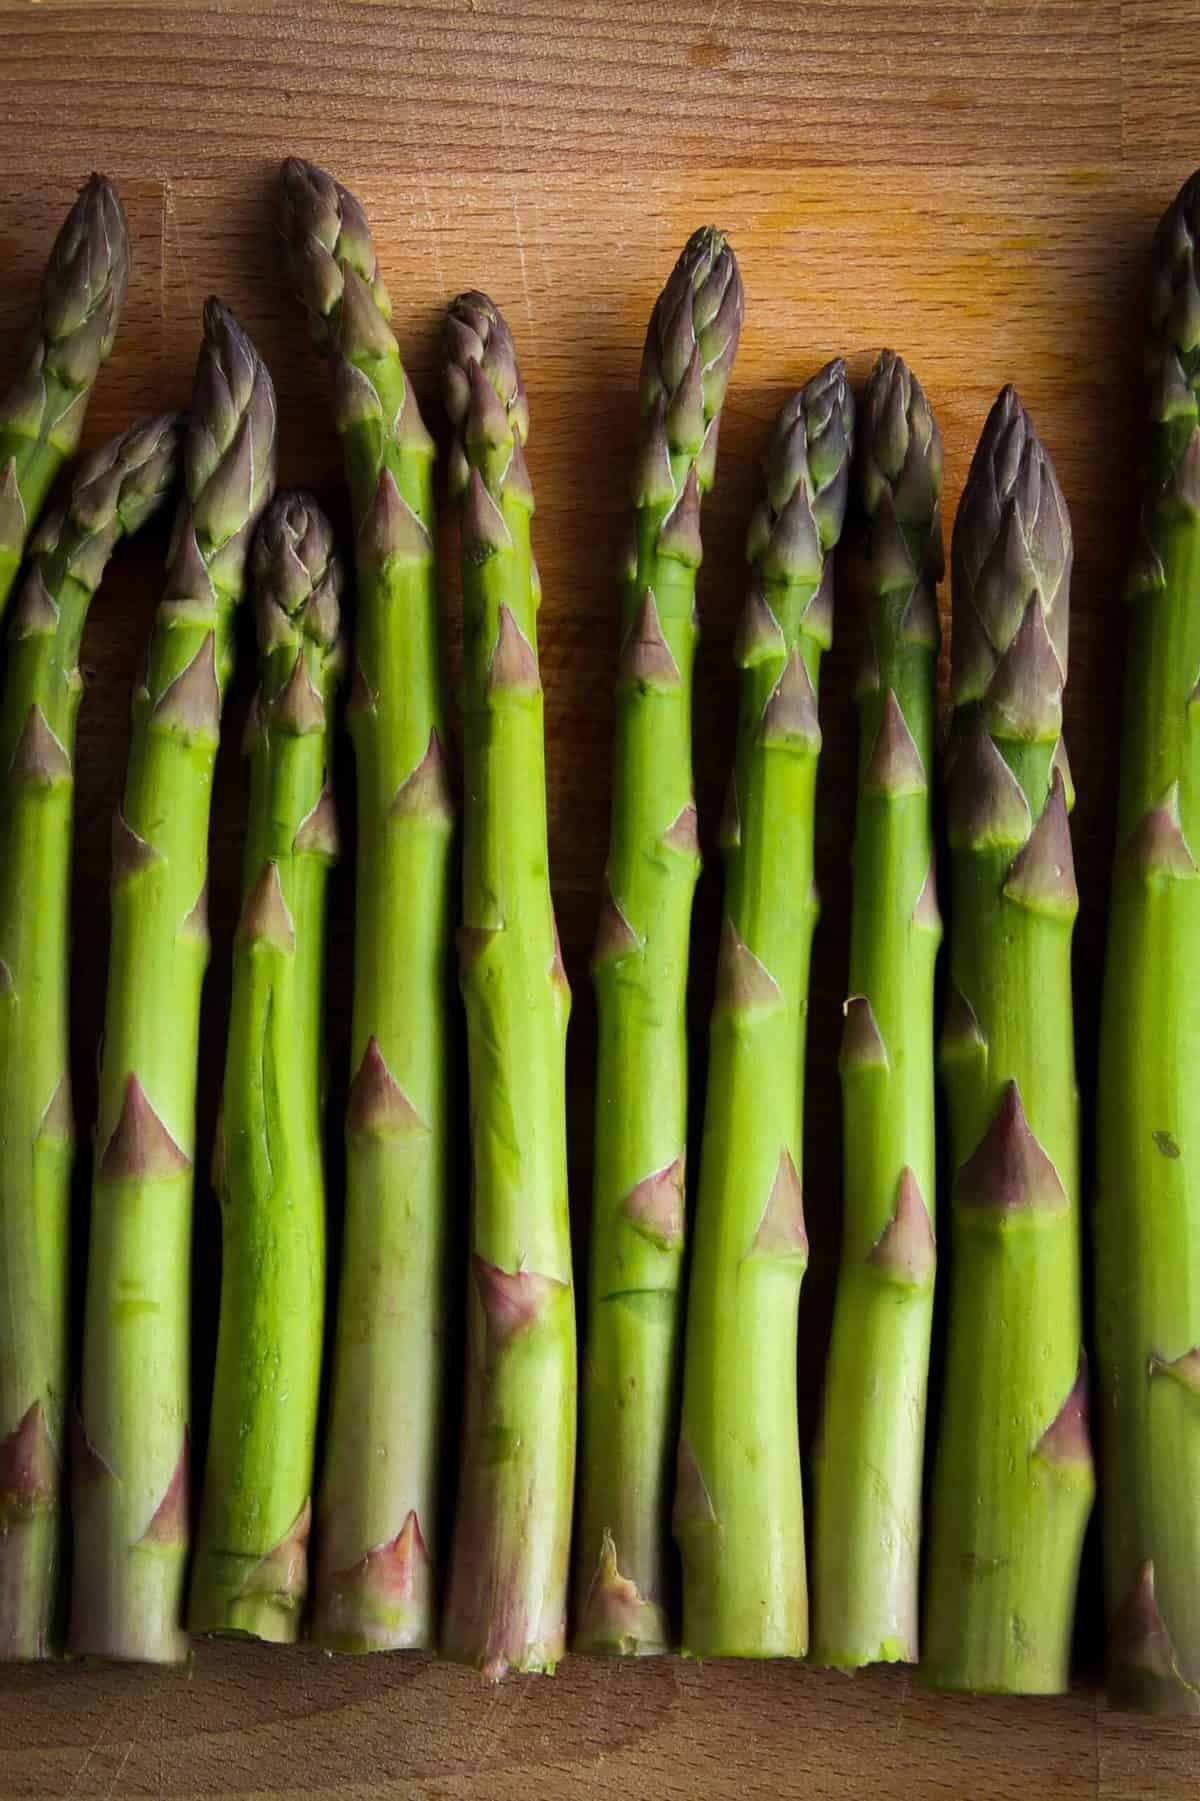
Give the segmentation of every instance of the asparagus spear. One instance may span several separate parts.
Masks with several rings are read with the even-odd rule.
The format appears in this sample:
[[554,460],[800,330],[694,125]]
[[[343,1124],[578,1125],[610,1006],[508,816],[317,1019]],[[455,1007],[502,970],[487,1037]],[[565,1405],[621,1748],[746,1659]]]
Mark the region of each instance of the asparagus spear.
[[43,277],[40,296],[20,374],[0,402],[0,616],[4,611],[22,559],[25,543],[43,507],[58,471],[78,447],[92,386],[113,345],[127,289],[130,259],[125,214],[115,187],[104,177],[94,173],[80,192],[60,230]]
[[767,450],[764,497],[752,518],[747,551],[755,571],[738,638],[741,694],[734,775],[725,833],[726,885],[688,1310],[674,1528],[683,1558],[683,1650],[688,1656],[800,1656],[806,1650],[808,1626],[796,1373],[798,1296],[807,1261],[801,1182],[805,1030],[810,949],[817,904],[813,881],[813,807],[820,738],[817,711],[818,664],[832,637],[833,559],[844,516],[854,408],[840,359],[823,369],[781,410]]
[[868,380],[858,438],[860,486],[866,525],[865,573],[869,599],[868,646],[860,688],[860,742],[850,972],[842,1051],[845,1211],[841,1263],[819,1443],[814,1458],[814,1659],[844,1667],[917,1658],[917,1590],[925,1411],[934,1279],[934,972],[941,931],[935,890],[929,779],[933,761],[938,627],[935,593],[943,562],[939,505],[942,471],[941,435],[919,384],[899,358],[885,350]]
[[355,684],[349,712],[357,762],[358,834],[352,1084],[347,1121],[347,1198],[330,1417],[320,1511],[313,1637],[327,1649],[357,1651],[431,1645],[436,1635],[435,1571],[442,1502],[445,1326],[455,1121],[450,1023],[455,871],[453,808],[446,767],[447,734],[442,632],[434,554],[433,448],[387,321],[390,308],[366,222],[354,197],[313,166],[292,160],[283,169],[283,222],[290,273],[330,365],[358,538]]
[[1081,1337],[1078,1124],[1073,1045],[1070,945],[1077,904],[1068,816],[1071,798],[1061,735],[1072,545],[1069,519],[1052,464],[1016,394],[1006,387],[989,413],[959,509],[953,536],[953,719],[948,780],[948,827],[953,877],[950,979],[940,1050],[951,1142],[953,1251],[945,1387],[931,1505],[924,1647],[925,1677],[936,1686],[1000,1692],[1054,1692],[1066,1686],[1080,1550],[1094,1490]]
[[669,1506],[676,1424],[682,1315],[683,1200],[687,1118],[686,992],[692,899],[700,864],[691,771],[691,720],[700,504],[714,477],[720,413],[742,322],[743,292],[736,261],[722,234],[708,226],[691,237],[655,307],[646,339],[641,382],[643,437],[633,476],[634,528],[622,585],[622,658],[617,689],[613,811],[606,894],[593,962],[599,1020],[594,1187],[576,1570],[577,1650],[645,1654],[669,1650]]
[[184,492],[144,679],[134,691],[132,739],[125,792],[113,829],[112,927],[88,1266],[80,1416],[73,1459],[74,1556],[71,1643],[75,1652],[154,1662],[180,1661],[187,1653],[180,1614],[188,1540],[189,1281],[199,1006],[208,949],[206,910],[207,834],[221,704],[234,659],[234,612],[244,593],[246,555],[253,528],[274,484],[275,398],[269,375],[238,323],[219,301],[209,300],[183,456]]
[[1200,1057],[1200,886],[1195,858],[1200,844],[1200,714],[1195,683],[1200,651],[1200,171],[1191,177],[1161,220],[1153,245],[1148,360],[1152,432],[1143,511],[1143,544],[1131,574],[1132,627],[1100,1056],[1096,1226],[1096,1318],[1102,1405],[1106,1575],[1111,1618],[1109,1685],[1113,1704],[1175,1715],[1200,1715],[1200,1541],[1195,1525],[1200,1466],[1200,1182],[1192,1180],[1189,1137]]
[[529,543],[533,496],[523,455],[529,413],[508,327],[489,298],[469,292],[451,304],[446,329],[446,400],[454,430],[449,485],[461,508],[464,641],[461,704],[465,750],[464,889],[459,968],[467,1015],[473,1170],[466,1388],[461,1472],[442,1643],[444,1653],[498,1679],[507,1669],[551,1671],[563,1651],[575,1448],[576,1368],[565,1136],[565,1046],[569,993],[559,950],[548,876],[542,691],[535,643],[539,586]]
[[222,1292],[208,1455],[190,1598],[191,1630],[295,1641],[307,1588],[307,1555],[324,1314],[325,1212],[320,1094],[325,910],[328,868],[336,853],[336,820],[329,778],[330,714],[343,659],[340,632],[341,569],[328,521],[310,495],[289,491],[276,496],[262,520],[251,556],[262,676],[247,735],[252,781],[221,1119],[214,1157],[214,1183],[222,1204]]
[[175,481],[180,426],[175,415],[139,422],[80,463],[64,506],[40,525],[12,621],[0,706],[0,764],[10,775],[0,806],[0,1279],[6,1303],[0,1310],[0,1660],[46,1657],[57,1641],[62,1623],[65,1512],[62,1495],[69,1346],[68,1302],[70,1201],[74,1140],[68,1061],[69,900],[76,714],[82,691],[78,654],[87,612],[113,549],[158,509]]

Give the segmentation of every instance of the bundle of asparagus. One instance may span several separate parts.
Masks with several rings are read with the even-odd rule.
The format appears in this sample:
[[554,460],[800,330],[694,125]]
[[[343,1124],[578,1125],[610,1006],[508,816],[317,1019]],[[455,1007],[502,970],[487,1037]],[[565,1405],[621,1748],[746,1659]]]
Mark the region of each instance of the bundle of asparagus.
[[[166,585],[134,705],[125,794],[113,826],[111,939],[78,1414],[73,1435],[71,1649],[123,1659],[180,1662],[187,1655],[189,1272],[201,983],[207,961],[207,836],[221,717],[252,540],[261,682],[250,713],[252,788],[214,1182],[222,1205],[222,1297],[211,1431],[189,1606],[194,1632],[297,1638],[307,1594],[312,1485],[320,1478],[312,1638],[330,1651],[432,1645],[496,1677],[554,1668],[565,1641],[575,1471],[575,1314],[566,1174],[565,1038],[570,1007],[549,880],[528,408],[508,328],[479,292],[453,302],[445,326],[450,486],[462,534],[465,792],[459,973],[467,1026],[473,1169],[457,1523],[448,1555],[439,1541],[454,1162],[454,1024],[448,989],[458,873],[435,546],[434,453],[390,324],[390,302],[356,198],[311,163],[282,168],[281,216],[291,280],[331,374],[355,529],[356,613],[350,712],[358,775],[356,950],[346,1216],[324,1459],[316,1433],[324,1345],[325,1196],[320,1075],[327,871],[337,848],[330,781],[342,572],[326,516],[310,495],[272,504],[275,399],[265,366],[227,308],[209,300],[188,424],[142,420],[80,463],[39,525],[113,344],[130,264],[115,189],[87,182],[54,244],[19,377],[0,401],[0,616],[29,547],[0,683],[0,1659],[39,1658],[58,1648],[65,1623],[70,1172],[75,1151],[68,1061],[68,895],[80,658],[89,607],[114,548],[159,508],[183,469]],[[942,442],[920,384],[892,352],[878,359],[857,426],[870,642],[861,683],[855,891],[842,1069],[847,1214],[822,1425],[815,1455],[814,1655],[851,1667],[919,1655],[935,1686],[1048,1693],[1066,1685],[1080,1552],[1093,1492],[1081,1302],[1071,943],[1077,912],[1062,731],[1072,539],[1053,465],[1011,387],[988,415],[954,527],[952,701],[946,802],[952,856],[950,977],[939,1053],[948,1104],[953,1262],[920,1623],[917,1568],[935,1249],[932,1009],[940,931],[932,809]],[[801,1178],[820,663],[830,638],[856,413],[841,361],[828,364],[782,409],[767,452],[739,642],[738,748],[720,837],[727,866],[686,1332],[684,1331],[685,991],[699,839],[690,769],[700,517],[742,321],[743,293],[725,238],[710,226],[690,238],[649,321],[633,524],[623,572],[611,843],[594,965],[600,1033],[574,1644],[592,1653],[662,1652],[673,1640],[667,1502],[682,1561],[686,1655],[801,1656],[809,1644],[796,1372],[798,1298],[808,1260]],[[1181,189],[1154,241],[1149,357],[1151,452],[1135,602],[1100,1076],[1097,1331],[1104,1412],[1110,1690],[1116,1704],[1200,1717],[1200,1188],[1186,1146],[1197,1061],[1194,726],[1200,663],[1200,171]]]

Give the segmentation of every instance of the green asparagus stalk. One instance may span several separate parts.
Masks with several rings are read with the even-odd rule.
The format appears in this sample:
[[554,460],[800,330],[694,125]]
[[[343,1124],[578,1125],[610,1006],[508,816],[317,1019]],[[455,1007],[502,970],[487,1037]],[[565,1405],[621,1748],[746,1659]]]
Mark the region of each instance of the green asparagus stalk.
[[42,510],[58,471],[78,447],[90,394],[100,367],[112,349],[127,288],[130,260],[125,214],[115,187],[104,177],[94,173],[80,192],[60,230],[43,278],[38,306],[19,376],[0,402],[0,617],[6,608],[27,539]]
[[325,889],[338,842],[329,764],[332,706],[343,660],[340,632],[341,569],[328,521],[309,494],[277,494],[259,527],[251,559],[262,677],[246,737],[252,772],[241,919],[235,941],[233,987],[223,1099],[214,1158],[214,1182],[222,1207],[222,1282],[218,1342],[204,1493],[190,1590],[190,1629],[294,1642],[307,1590],[307,1560],[325,1298],[325,1206],[321,1120]]
[[802,1120],[809,960],[817,903],[813,882],[814,796],[820,742],[817,697],[820,658],[833,637],[833,550],[844,522],[854,408],[840,359],[822,370],[781,410],[767,450],[764,498],[754,514],[747,543],[754,574],[737,645],[741,692],[735,765],[725,828],[726,883],[688,1310],[674,1527],[683,1560],[683,1649],[686,1656],[800,1656],[807,1649],[808,1623],[797,1387],[798,1298],[808,1251],[802,1204]]
[[269,375],[232,313],[210,299],[184,450],[184,493],[145,673],[133,696],[133,733],[123,802],[114,820],[111,940],[88,1265],[80,1414],[73,1460],[74,1555],[71,1644],[76,1652],[152,1662],[179,1661],[187,1654],[181,1616],[188,1541],[189,1291],[199,1007],[209,945],[206,913],[208,824],[222,701],[234,660],[233,616],[244,593],[248,543],[274,483],[275,398]]
[[387,322],[390,308],[365,218],[354,197],[319,170],[293,159],[283,169],[283,223],[290,273],[329,361],[358,538],[354,689],[349,710],[357,767],[356,943],[352,1035],[353,1077],[347,1120],[347,1197],[330,1416],[320,1510],[313,1638],[328,1650],[357,1651],[431,1645],[435,1641],[442,1486],[446,1304],[456,1122],[450,1033],[456,870],[453,806],[446,766],[447,733],[442,627],[434,553],[433,447]]
[[64,506],[40,525],[11,625],[0,705],[0,764],[10,776],[0,801],[0,1288],[6,1299],[0,1314],[0,1660],[43,1658],[57,1645],[63,1622],[65,1525],[62,1485],[69,1364],[69,1232],[74,1133],[68,1062],[69,901],[76,719],[82,688],[78,655],[87,611],[114,548],[158,510],[175,481],[180,427],[175,415],[137,423],[80,464]]
[[464,888],[459,967],[467,1017],[473,1165],[466,1387],[459,1494],[443,1628],[442,1651],[497,1680],[508,1669],[552,1672],[564,1646],[576,1427],[576,1359],[565,1135],[565,1040],[570,998],[558,944],[548,875],[543,707],[535,628],[540,589],[529,543],[533,497],[524,457],[529,412],[508,328],[490,299],[472,292],[453,302],[446,325],[446,400],[454,430],[449,485],[461,508],[464,640],[461,704],[465,751]]
[[1191,1180],[1190,1136],[1200,1056],[1200,689],[1200,236],[1200,171],[1186,183],[1159,225],[1153,248],[1148,356],[1152,436],[1143,510],[1143,543],[1131,575],[1132,623],[1100,1057],[1096,1225],[1096,1317],[1101,1391],[1106,1573],[1110,1613],[1109,1688],[1113,1704],[1180,1716],[1200,1716],[1200,1542],[1195,1521],[1200,1482],[1200,1178]]
[[948,826],[953,880],[949,986],[940,1050],[950,1132],[953,1244],[945,1386],[931,1504],[923,1654],[926,1678],[935,1686],[1007,1693],[1052,1693],[1066,1687],[1080,1551],[1094,1490],[1081,1336],[1078,1109],[1073,1044],[1070,945],[1077,905],[1068,814],[1072,799],[1061,734],[1072,545],[1070,524],[1053,466],[1014,390],[1006,387],[991,410],[972,465],[953,532],[953,721],[948,770]]
[[671,1648],[667,1610],[672,1588],[669,1513],[676,1438],[681,1338],[687,1095],[686,994],[692,901],[700,863],[691,767],[692,677],[701,498],[713,484],[721,409],[741,330],[743,291],[736,261],[722,234],[710,227],[693,234],[655,306],[646,339],[641,382],[643,436],[633,475],[634,528],[622,583],[622,654],[617,688],[613,810],[606,893],[593,962],[599,1020],[594,1187],[576,1568],[576,1650],[651,1655]]
[[934,877],[930,781],[934,749],[938,623],[935,592],[943,567],[940,507],[942,440],[922,389],[900,358],[885,350],[868,380],[858,434],[859,477],[866,528],[865,575],[869,597],[868,642],[859,689],[860,737],[850,974],[841,1057],[845,1185],[842,1252],[821,1430],[814,1458],[813,1660],[844,1667],[917,1658],[917,1594],[925,1413],[934,1282],[934,973],[941,932]]

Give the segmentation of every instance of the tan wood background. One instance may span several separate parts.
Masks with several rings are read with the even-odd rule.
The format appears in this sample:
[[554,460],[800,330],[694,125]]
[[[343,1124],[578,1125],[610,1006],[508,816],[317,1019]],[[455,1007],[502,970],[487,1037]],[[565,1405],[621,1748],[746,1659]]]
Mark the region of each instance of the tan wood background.
[[[747,289],[746,325],[724,425],[718,487],[706,510],[696,749],[702,836],[711,849],[733,726],[732,630],[742,593],[741,542],[765,431],[783,397],[831,354],[845,352],[859,378],[885,342],[904,352],[925,383],[945,431],[949,519],[993,391],[1015,379],[1056,457],[1078,540],[1067,729],[1079,790],[1075,830],[1082,902],[1076,957],[1081,1080],[1090,1095],[1117,751],[1124,630],[1118,596],[1136,505],[1142,291],[1149,230],[1200,154],[1200,51],[1195,0],[808,0],[802,7],[755,0],[435,0],[406,5],[0,3],[0,371],[11,365],[44,254],[75,187],[93,165],[119,180],[135,239],[135,269],[125,323],[87,420],[92,444],[139,412],[187,401],[203,296],[215,289],[238,310],[272,365],[281,398],[283,479],[309,483],[345,518],[322,372],[280,277],[272,213],[275,166],[290,151],[322,160],[363,198],[378,240],[403,349],[429,416],[436,417],[437,332],[444,302],[462,286],[484,285],[509,313],[530,390],[549,739],[552,863],[576,1008],[570,1044],[574,1188],[580,1236],[586,1226],[593,1023],[586,964],[606,841],[616,562],[643,327],[655,294],[690,228],[711,217],[733,234]],[[0,1671],[0,1797],[439,1797],[717,1801],[722,1797],[1186,1797],[1200,1793],[1200,1735],[1108,1714],[1096,1686],[1099,1632],[1094,1546],[1082,1586],[1078,1687],[1065,1699],[1030,1704],[933,1697],[901,1670],[848,1679],[786,1666],[567,1663],[557,1677],[485,1689],[472,1674],[413,1657],[331,1662],[312,1653],[204,1646],[189,1673],[61,1667]],[[837,1243],[839,1163],[835,1054],[846,959],[854,611],[843,604],[824,686],[818,868],[825,906],[815,954],[806,1184],[813,1262],[801,1305],[806,1426],[823,1356]],[[121,557],[91,616],[80,740],[75,975],[76,1085],[82,1129],[90,1122],[104,977],[109,817],[124,771],[129,690],[157,596],[162,534]],[[220,768],[214,831],[214,960],[205,1008],[202,1137],[209,1135],[219,1065],[245,795],[234,729]],[[340,871],[331,976],[332,1162],[345,1059],[350,887]],[[699,1075],[720,898],[715,856],[698,896],[694,996]],[[199,1373],[211,1357],[215,1208],[205,1193],[198,1206]],[[236,726],[251,683],[247,657],[232,701]]]

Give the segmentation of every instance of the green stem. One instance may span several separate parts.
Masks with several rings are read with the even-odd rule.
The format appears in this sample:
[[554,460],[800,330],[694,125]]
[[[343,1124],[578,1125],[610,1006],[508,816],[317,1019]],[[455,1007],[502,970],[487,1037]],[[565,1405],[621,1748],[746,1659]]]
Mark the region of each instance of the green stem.
[[326,887],[337,840],[328,772],[332,704],[341,664],[338,611],[341,576],[328,523],[309,496],[279,494],[261,526],[254,553],[263,672],[249,739],[252,772],[242,914],[236,941],[222,1120],[214,1173],[222,1208],[222,1282],[218,1344],[203,1504],[191,1580],[190,1629],[293,1642],[307,1588],[307,1558],[325,1300],[325,1202],[321,1126],[321,1063]]
[[955,729],[950,764],[949,825],[953,878],[949,992],[940,1050],[951,1135],[953,1255],[944,1394],[930,1513],[923,1672],[934,1686],[1004,1693],[1053,1693],[1066,1687],[1080,1554],[1094,1489],[1081,1347],[1078,1110],[1074,1063],[1070,944],[1077,907],[1060,740],[1071,544],[1069,523],[1050,463],[1014,393],[1005,389],[986,425],[955,527]]
[[819,663],[832,635],[832,548],[841,532],[853,412],[843,364],[823,370],[783,411],[767,458],[767,498],[750,533],[757,580],[748,602],[737,652],[742,675],[733,794],[726,843],[726,889],[688,1310],[683,1405],[674,1523],[684,1565],[683,1649],[686,1656],[800,1656],[807,1647],[808,1623],[796,1364],[799,1290],[808,1261],[801,1188],[804,1073],[809,961],[818,904],[813,883],[814,799],[820,739],[817,711]]
[[387,321],[389,306],[365,218],[353,196],[313,166],[290,161],[283,171],[283,215],[293,280],[329,360],[357,537],[354,684],[348,714],[355,752],[358,815],[351,1097],[346,1124],[347,1191],[330,1410],[320,1508],[313,1638],[328,1650],[365,1651],[434,1644],[446,1460],[444,1440],[448,1271],[458,1132],[452,1046],[452,956],[458,848],[448,770],[443,631],[435,554],[434,449]]
[[[736,263],[721,235],[709,229],[693,236],[654,312],[646,347],[648,417],[634,486],[636,551],[622,581],[622,659],[617,683],[612,821],[605,902],[593,964],[599,1025],[592,1236],[576,1578],[576,1650],[649,1654],[669,1650],[668,1605],[674,1585],[668,1531],[680,1378],[687,1096],[686,996],[692,903],[700,862],[692,778],[691,727],[700,500],[713,478],[720,409],[740,330],[742,298]],[[669,322],[683,317],[688,328],[668,365],[663,342]]]
[[170,416],[137,424],[80,465],[65,510],[42,528],[12,622],[0,709],[0,765],[9,775],[0,800],[0,1283],[7,1301],[0,1313],[0,1659],[46,1657],[62,1637],[66,1517],[62,1495],[69,1368],[70,1197],[74,1144],[68,1053],[69,904],[76,720],[82,688],[78,656],[87,612],[113,548],[158,508],[174,482],[179,431]]
[[920,388],[900,361],[885,352],[868,383],[859,435],[863,496],[868,518],[869,647],[860,688],[860,737],[849,986],[842,1053],[845,1212],[841,1260],[819,1440],[814,1452],[813,1660],[850,1668],[877,1661],[915,1661],[925,1413],[934,1284],[934,976],[941,931],[935,892],[930,784],[934,758],[937,621],[935,586],[942,557],[938,504],[941,476],[941,440]]
[[565,1134],[565,1040],[570,997],[560,958],[548,877],[543,701],[536,646],[537,584],[530,547],[532,500],[521,452],[528,421],[507,327],[484,296],[467,295],[450,309],[448,386],[453,421],[462,431],[451,473],[462,495],[464,623],[462,706],[465,764],[463,929],[460,938],[461,979],[467,1017],[473,1165],[466,1391],[461,1474],[442,1641],[443,1653],[497,1678],[507,1670],[552,1671],[564,1648],[575,1450],[576,1362]]
[[87,1283],[79,1431],[73,1466],[74,1558],[71,1645],[76,1652],[159,1663],[186,1657],[182,1607],[188,1540],[189,1279],[200,997],[207,960],[207,838],[222,699],[232,668],[234,611],[244,592],[245,545],[273,484],[275,407],[269,376],[231,314],[210,300],[184,459],[186,505],[176,528],[166,593],[156,616],[146,675],[133,697],[133,731],[124,797],[114,827],[111,937]]
[[1200,1717],[1200,1548],[1195,1527],[1195,1498],[1200,1489],[1200,1179],[1194,1179],[1191,1134],[1200,1048],[1200,712],[1194,680],[1200,661],[1200,416],[1196,393],[1196,247],[1200,239],[1200,181],[1193,175],[1163,218],[1154,246],[1150,333],[1152,439],[1143,516],[1144,545],[1133,572],[1117,847],[1111,895],[1097,1110],[1096,1331],[1102,1403],[1106,1586],[1110,1615],[1109,1694],[1112,1704],[1181,1717]]

